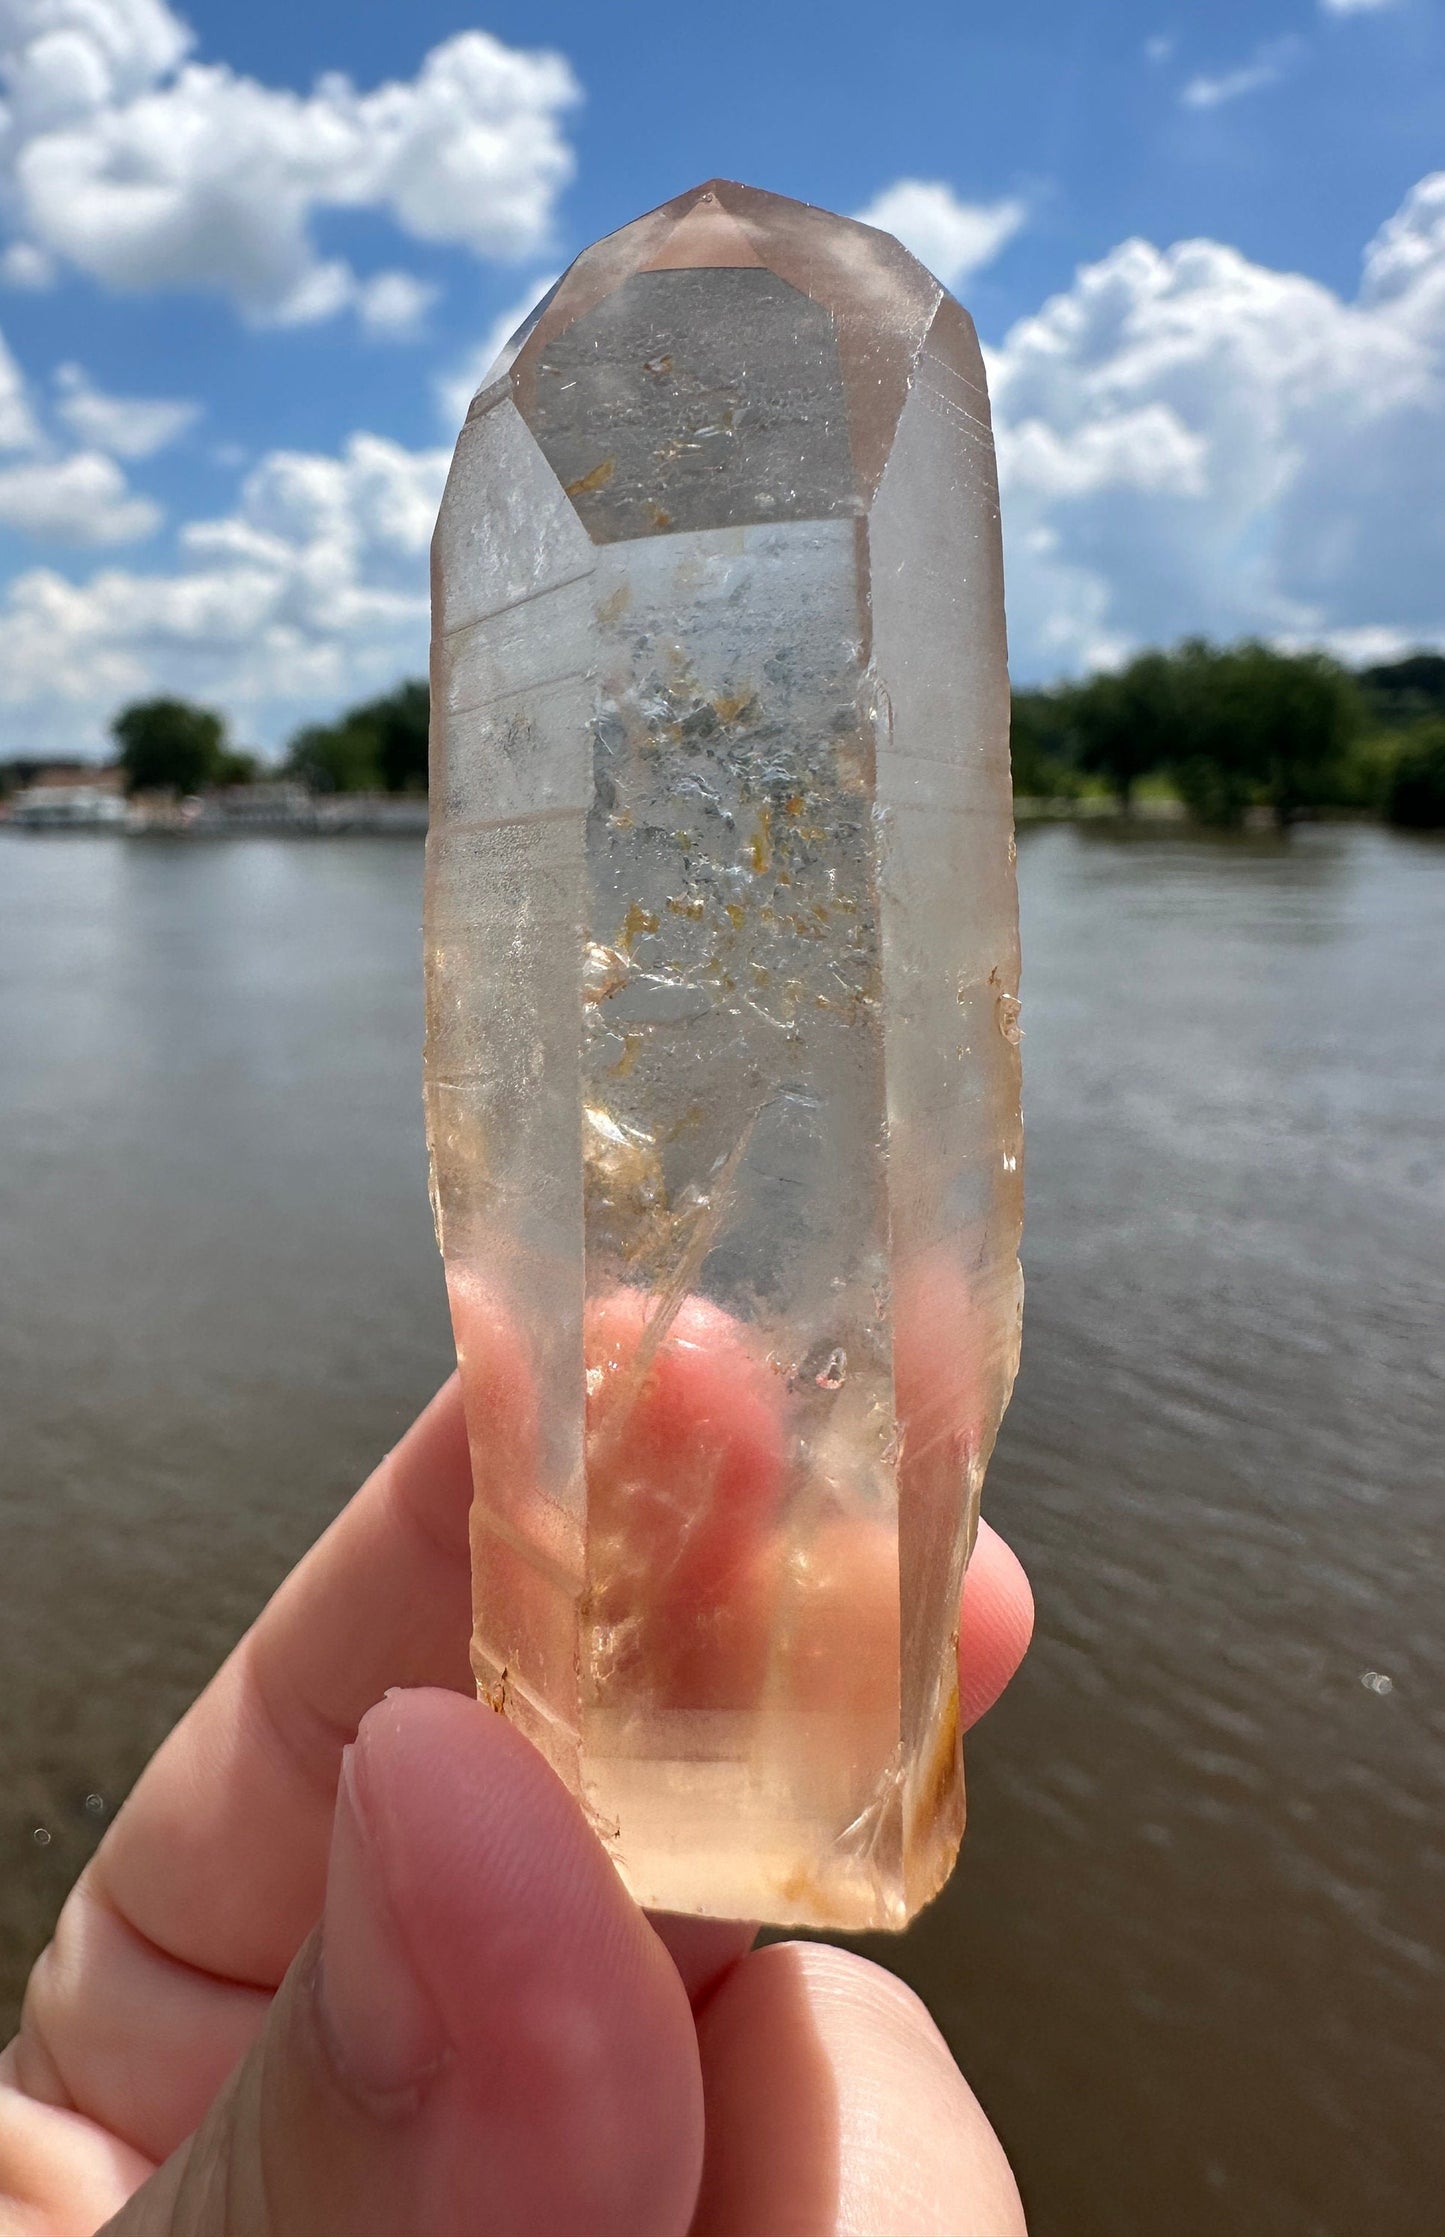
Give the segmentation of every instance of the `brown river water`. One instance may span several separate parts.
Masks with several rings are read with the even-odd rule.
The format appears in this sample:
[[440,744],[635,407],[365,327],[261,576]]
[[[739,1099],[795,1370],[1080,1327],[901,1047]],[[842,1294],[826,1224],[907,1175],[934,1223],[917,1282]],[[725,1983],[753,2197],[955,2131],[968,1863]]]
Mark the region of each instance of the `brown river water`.
[[[922,1990],[1015,2159],[1036,2237],[1430,2237],[1445,2226],[1441,2096],[1445,2007],[1445,1500],[1445,845],[1322,826],[1280,845],[1052,827],[1021,836],[1029,1189],[1025,1361],[985,1500],[1032,1570],[1041,1622],[1026,1672],[973,1738],[965,1858],[948,1892],[903,1941],[868,1945]],[[58,1902],[143,1760],[272,1587],[444,1373],[449,1335],[426,1202],[420,1118],[420,848],[407,840],[175,842],[0,835],[0,1988],[12,2001]]]

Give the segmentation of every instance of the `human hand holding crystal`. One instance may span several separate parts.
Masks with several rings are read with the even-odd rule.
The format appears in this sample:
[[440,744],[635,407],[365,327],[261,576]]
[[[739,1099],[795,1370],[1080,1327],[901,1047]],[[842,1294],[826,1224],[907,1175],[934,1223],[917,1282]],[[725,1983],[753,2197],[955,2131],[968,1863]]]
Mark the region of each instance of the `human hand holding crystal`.
[[[471,1695],[467,1524],[471,1474],[455,1383],[448,1385],[293,1574],[149,1767],[66,1906],[55,1940],[33,1974],[21,2034],[0,2061],[0,2229],[38,2237],[88,2237],[111,2217],[118,2237],[771,2237],[1017,2236],[1023,2215],[999,2145],[921,2005],[889,1975],[844,1951],[787,1943],[750,1953],[749,1926],[645,1916],[629,1899],[584,1816],[525,1740]],[[1032,1619],[1028,1587],[1014,1556],[984,1527],[968,1573],[959,1646],[964,1722],[991,1705],[1021,1660]],[[698,1380],[681,1367],[665,1423],[683,1465],[696,1404],[716,1418],[716,1364],[700,1346]]]

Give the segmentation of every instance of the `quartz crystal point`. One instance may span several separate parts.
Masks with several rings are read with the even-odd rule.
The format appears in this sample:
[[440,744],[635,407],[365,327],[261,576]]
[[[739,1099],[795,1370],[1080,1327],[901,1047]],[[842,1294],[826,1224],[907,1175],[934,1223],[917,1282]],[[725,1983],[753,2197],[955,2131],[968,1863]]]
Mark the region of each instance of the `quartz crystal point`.
[[584,1806],[637,1899],[662,1909],[845,1928],[900,1927],[951,1870],[963,1824],[956,1660],[959,1596],[985,1466],[1017,1365],[1021,1202],[1016,913],[998,504],[984,371],[968,315],[895,240],[860,223],[718,181],[640,219],[584,252],[488,374],[461,431],[435,537],[427,1083],[435,1197],[473,1454],[474,1664],[480,1691],[534,1741]]

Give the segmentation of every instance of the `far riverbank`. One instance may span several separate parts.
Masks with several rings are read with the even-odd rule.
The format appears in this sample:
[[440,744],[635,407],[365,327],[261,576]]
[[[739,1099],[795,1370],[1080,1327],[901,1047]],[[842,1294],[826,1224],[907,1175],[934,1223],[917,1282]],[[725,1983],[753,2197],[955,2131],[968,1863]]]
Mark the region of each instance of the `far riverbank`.
[[70,783],[34,784],[0,807],[0,824],[27,833],[83,832],[128,837],[211,838],[253,836],[416,836],[427,830],[428,806],[425,794],[353,793],[317,794],[296,783],[281,781],[223,788],[190,798],[125,797],[116,787]]

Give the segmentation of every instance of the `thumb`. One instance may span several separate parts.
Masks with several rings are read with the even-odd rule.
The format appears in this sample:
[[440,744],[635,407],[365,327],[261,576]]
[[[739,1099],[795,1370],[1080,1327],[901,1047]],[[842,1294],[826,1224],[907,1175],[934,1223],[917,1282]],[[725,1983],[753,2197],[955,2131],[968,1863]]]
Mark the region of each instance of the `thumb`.
[[572,1801],[539,1756],[501,1717],[455,1693],[394,1693],[365,1718],[340,1778],[323,1921],[282,1982],[262,2037],[215,2103],[204,2125],[107,2226],[114,2237],[572,2237],[684,2237],[696,2197],[703,2139],[698,2051],[686,1997],[674,1968]]

